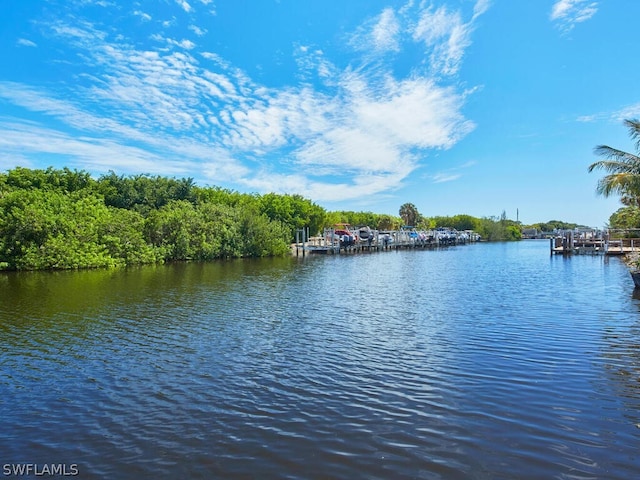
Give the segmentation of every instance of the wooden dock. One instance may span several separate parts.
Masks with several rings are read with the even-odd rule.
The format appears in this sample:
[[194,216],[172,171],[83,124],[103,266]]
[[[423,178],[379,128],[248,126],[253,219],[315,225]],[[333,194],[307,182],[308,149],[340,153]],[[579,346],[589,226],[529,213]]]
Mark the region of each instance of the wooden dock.
[[609,231],[594,233],[593,235],[583,234],[578,234],[572,231],[567,231],[555,237],[550,239],[550,248],[551,254],[573,255],[578,254],[621,256],[636,252],[640,252],[640,238],[634,237],[628,238],[616,236],[616,231]]

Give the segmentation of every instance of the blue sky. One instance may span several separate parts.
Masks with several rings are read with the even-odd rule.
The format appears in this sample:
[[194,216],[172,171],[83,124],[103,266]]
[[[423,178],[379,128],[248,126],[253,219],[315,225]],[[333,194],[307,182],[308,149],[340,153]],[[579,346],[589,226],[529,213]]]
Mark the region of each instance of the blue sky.
[[0,27],[0,171],[19,166],[38,168],[66,166],[89,171],[96,177],[111,170],[124,175],[144,173],[193,178],[200,185],[214,185],[244,192],[299,193],[328,209],[363,210],[397,215],[401,203],[412,202],[423,215],[507,216],[528,223],[558,219],[601,228],[619,205],[617,198],[604,199],[594,193],[600,173],[587,173],[595,145],[606,144],[633,152],[634,147],[621,121],[640,116],[640,92],[638,88],[637,33],[640,3],[634,0],[444,0],[422,1],[337,0],[12,0],[3,2]]

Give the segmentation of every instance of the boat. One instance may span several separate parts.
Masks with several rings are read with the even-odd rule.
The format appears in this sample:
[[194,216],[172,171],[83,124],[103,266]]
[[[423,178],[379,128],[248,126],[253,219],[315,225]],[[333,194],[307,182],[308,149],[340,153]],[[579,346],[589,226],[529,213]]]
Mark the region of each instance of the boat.
[[640,288],[640,271],[631,271],[630,273],[634,283],[635,287],[636,288]]
[[363,226],[358,228],[358,236],[361,242],[365,242],[370,243],[374,240],[374,232],[367,226]]
[[378,238],[379,244],[385,247],[387,247],[394,242],[394,233],[390,231],[380,231],[379,234]]
[[349,246],[353,245],[357,242],[358,238],[356,234],[351,231],[349,224],[346,223],[334,224],[334,239],[339,240],[341,246]]

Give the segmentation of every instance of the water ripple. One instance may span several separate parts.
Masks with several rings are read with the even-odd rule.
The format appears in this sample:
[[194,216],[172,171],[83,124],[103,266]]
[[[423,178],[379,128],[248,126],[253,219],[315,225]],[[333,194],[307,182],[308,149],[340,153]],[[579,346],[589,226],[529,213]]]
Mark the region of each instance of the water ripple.
[[18,275],[7,278],[0,305],[0,330],[4,342],[0,354],[0,414],[5,426],[0,445],[4,462],[77,463],[83,478],[156,478],[169,475],[180,478],[487,478],[630,478],[640,470],[640,386],[640,348],[639,301],[630,295],[625,267],[599,257],[549,258],[546,245],[523,242],[519,244],[481,245],[435,251],[411,252],[170,266],[117,272],[71,272],[58,275]]

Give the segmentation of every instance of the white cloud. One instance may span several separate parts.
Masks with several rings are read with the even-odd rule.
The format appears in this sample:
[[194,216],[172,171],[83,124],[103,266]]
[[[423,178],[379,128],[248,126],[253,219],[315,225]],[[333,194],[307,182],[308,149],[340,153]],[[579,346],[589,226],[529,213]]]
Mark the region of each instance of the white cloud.
[[34,42],[30,40],[22,38],[21,38],[17,40],[17,44],[22,46],[31,47],[37,47],[37,44]]
[[473,129],[473,124],[465,121],[460,112],[463,102],[463,97],[455,92],[453,88],[440,87],[431,79],[415,79],[398,82],[389,76],[387,80],[382,99],[366,98],[354,108],[356,115],[355,120],[375,135],[381,135],[403,145],[424,148],[448,148]]
[[169,46],[176,46],[182,48],[186,50],[191,50],[196,47],[195,43],[187,39],[179,40],[174,39],[165,37],[160,34],[153,34],[149,37],[153,40],[158,42],[163,43]]
[[402,150],[392,143],[375,136],[361,128],[342,126],[330,129],[317,138],[306,143],[297,154],[298,158],[302,165],[318,169],[326,175],[330,174],[335,175],[340,172],[364,173],[391,172],[398,170],[401,165],[409,163],[402,157]]
[[565,31],[571,30],[576,23],[584,22],[594,16],[597,11],[598,2],[587,0],[558,0],[552,7],[550,19],[558,24],[559,28]]
[[290,145],[292,137],[301,145],[292,152],[292,158],[305,168],[323,175],[337,175],[348,171],[353,174],[402,171],[405,176],[417,166],[411,150],[425,148],[448,148],[474,128],[473,124],[465,120],[459,112],[464,100],[451,89],[439,87],[431,80],[413,80],[398,82],[389,77],[383,90],[373,88],[362,78],[348,74],[343,80],[338,97],[327,97],[308,90],[280,94],[265,102],[257,102],[247,110],[235,110],[222,120],[235,126],[225,142],[245,150],[259,150]]
[[582,115],[584,116],[580,116],[575,119],[579,122],[584,123],[589,123],[594,121],[597,119],[597,115]]
[[[147,173],[191,176],[195,170],[201,178],[215,180],[241,178],[248,173],[248,169],[228,155],[227,151],[215,146],[186,139],[163,139],[159,137],[152,138],[150,142],[137,146],[117,137],[106,139],[102,136],[72,134],[9,118],[0,118],[0,148],[7,157],[29,159],[32,155],[63,156],[73,165],[80,168],[103,172],[110,170],[132,173]],[[23,160],[20,164],[26,164],[28,160]]]
[[79,0],[80,5],[95,5],[103,7],[110,7],[114,6],[113,2],[102,0]]
[[[465,22],[462,10],[452,10],[445,5],[438,7],[426,2],[415,3],[411,0],[397,10],[387,7],[377,16],[363,24],[350,39],[350,45],[362,52],[369,58],[382,54],[388,55],[402,51],[405,46],[414,47],[416,43],[422,45],[429,60],[422,65],[437,75],[451,76],[458,72],[466,50],[471,44],[471,38],[476,20],[488,10],[491,4],[490,0],[477,0],[474,4],[470,20]],[[413,70],[421,70],[417,67]]]
[[106,37],[106,33],[94,28],[92,24],[84,20],[73,18],[74,25],[69,25],[68,23],[56,22],[51,25],[51,29],[54,34],[60,37],[64,37],[75,43],[78,47],[89,48],[98,41],[103,41]]
[[453,181],[459,179],[461,176],[461,174],[453,174],[439,173],[434,175],[433,174],[432,180],[433,178],[433,183],[443,183]]
[[400,29],[400,25],[392,8],[386,8],[380,15],[372,31],[373,46],[377,50],[389,50],[396,51],[399,47],[397,37]]
[[147,13],[143,12],[139,10],[137,10],[133,12],[134,15],[139,17],[144,21],[149,21],[153,18]]
[[481,15],[485,13],[490,8],[491,4],[491,0],[478,0],[474,6],[473,16],[472,20],[474,20]]
[[179,41],[171,39],[167,39],[167,43],[171,45],[179,46],[180,47],[189,50],[193,49],[196,45],[191,41],[187,39],[184,39]]
[[444,171],[439,172],[434,174],[429,174],[424,177],[430,180],[434,183],[444,183],[453,181],[457,180],[463,176],[462,171],[472,167],[476,165],[476,161],[471,160],[464,163],[464,164],[450,168]]
[[198,36],[203,36],[205,35],[207,31],[195,25],[191,25],[187,28],[192,31]]
[[610,111],[605,111],[589,114],[581,115],[575,118],[575,121],[583,123],[589,123],[599,121],[612,121],[616,123],[622,123],[624,120],[640,118],[640,103],[636,103],[624,106],[618,110],[612,112]]
[[191,12],[192,8],[190,4],[185,0],[176,0],[176,2],[184,11],[188,13]]
[[105,171],[111,169],[135,172],[157,172],[165,174],[176,174],[185,172],[185,165],[178,162],[170,162],[158,155],[150,154],[148,150],[128,146],[112,141],[99,138],[81,137],[23,122],[12,122],[8,119],[0,121],[0,147],[3,152],[18,154],[32,153],[51,155],[63,155],[84,168],[95,168]]
[[629,105],[614,113],[613,117],[616,121],[620,121],[631,119],[635,119],[640,118],[640,103],[639,103]]
[[472,29],[470,24],[463,23],[461,12],[450,12],[443,6],[436,9],[430,9],[423,11],[414,30],[413,35],[414,40],[424,42],[425,46],[431,50],[431,64],[436,70],[446,75],[456,74],[460,66],[465,50],[471,43],[470,36]]

